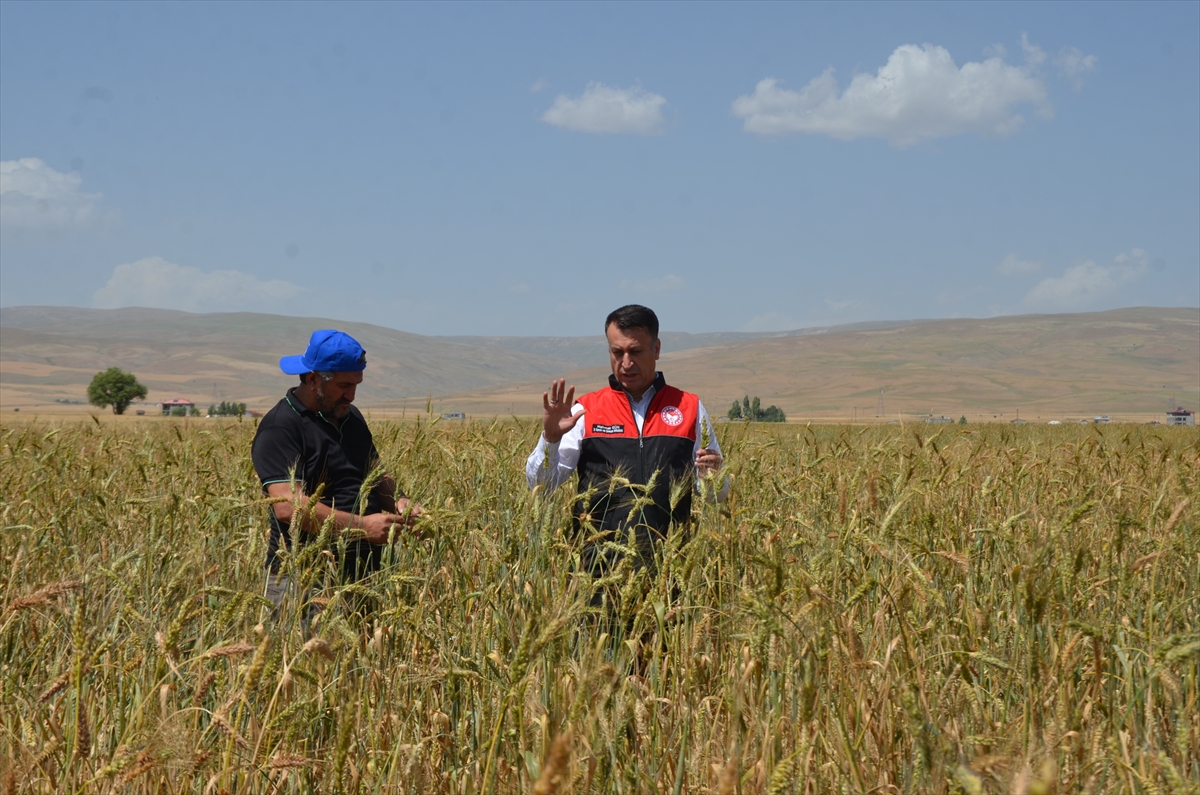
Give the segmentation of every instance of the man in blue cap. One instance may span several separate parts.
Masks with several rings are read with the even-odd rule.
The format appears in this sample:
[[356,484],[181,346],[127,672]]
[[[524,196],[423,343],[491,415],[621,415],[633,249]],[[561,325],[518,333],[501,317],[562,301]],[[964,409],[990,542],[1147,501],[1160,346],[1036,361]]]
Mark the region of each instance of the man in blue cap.
[[[267,496],[284,499],[273,504],[269,513],[270,534],[266,564],[268,571],[268,597],[280,606],[290,585],[280,574],[279,551],[292,548],[294,541],[314,537],[331,516],[336,534],[345,534],[348,540],[340,564],[345,581],[355,581],[379,569],[382,549],[393,532],[412,526],[422,510],[399,491],[395,479],[383,473],[366,495],[361,495],[363,484],[379,465],[379,456],[365,420],[352,401],[366,365],[365,350],[345,332],[330,329],[314,331],[305,354],[280,358],[281,371],[301,378],[261,420],[252,447],[252,461]],[[318,502],[310,505],[310,497],[321,490]]]

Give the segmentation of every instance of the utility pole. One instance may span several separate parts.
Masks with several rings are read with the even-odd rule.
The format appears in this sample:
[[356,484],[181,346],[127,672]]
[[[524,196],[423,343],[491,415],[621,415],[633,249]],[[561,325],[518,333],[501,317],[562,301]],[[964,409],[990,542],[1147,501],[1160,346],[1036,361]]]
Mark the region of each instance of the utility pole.
[[885,414],[883,392],[885,391],[881,388],[878,395],[878,400],[876,414],[877,417],[883,417]]

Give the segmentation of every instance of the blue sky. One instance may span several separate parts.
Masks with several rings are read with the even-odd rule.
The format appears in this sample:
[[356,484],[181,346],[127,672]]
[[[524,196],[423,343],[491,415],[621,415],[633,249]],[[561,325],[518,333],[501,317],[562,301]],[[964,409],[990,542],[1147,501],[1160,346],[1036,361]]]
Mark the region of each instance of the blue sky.
[[0,11],[0,304],[146,305],[202,311],[247,310],[355,319],[426,334],[592,334],[610,308],[634,300],[656,308],[667,330],[771,330],[857,321],[1200,304],[1200,4],[610,4],[28,3],[6,0]]

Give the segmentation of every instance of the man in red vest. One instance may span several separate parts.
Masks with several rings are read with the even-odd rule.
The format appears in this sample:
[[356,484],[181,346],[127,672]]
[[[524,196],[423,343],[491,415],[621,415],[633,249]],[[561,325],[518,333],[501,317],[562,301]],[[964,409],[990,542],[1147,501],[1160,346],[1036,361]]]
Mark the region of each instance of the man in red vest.
[[[719,502],[728,495],[729,480],[716,484],[723,458],[708,414],[697,396],[668,385],[655,367],[660,354],[659,325],[655,312],[641,305],[627,305],[610,313],[605,324],[612,373],[607,387],[574,399],[574,385],[568,389],[564,379],[556,380],[543,396],[543,434],[527,462],[527,478],[531,489],[541,486],[552,491],[579,471],[575,523],[588,540],[583,549],[583,567],[599,577],[618,561],[603,549],[604,540],[625,544],[632,528],[638,554],[635,566],[654,570],[654,550],[673,526],[685,526],[689,520],[693,493],[699,491],[699,479],[708,480]],[[683,480],[685,488],[676,488],[673,506],[671,490]]]

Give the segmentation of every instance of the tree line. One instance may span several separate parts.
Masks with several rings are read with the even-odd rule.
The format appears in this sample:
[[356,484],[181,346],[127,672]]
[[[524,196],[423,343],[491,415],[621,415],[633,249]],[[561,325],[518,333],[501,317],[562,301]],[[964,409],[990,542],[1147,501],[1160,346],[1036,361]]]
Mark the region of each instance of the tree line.
[[219,405],[214,404],[209,407],[208,412],[208,416],[234,416],[241,417],[246,414],[247,408],[246,403],[237,403],[223,400]]
[[786,422],[786,416],[782,409],[774,405],[762,408],[760,399],[757,395],[751,399],[747,394],[740,402],[735,400],[726,416],[731,420],[738,420],[758,422]]

